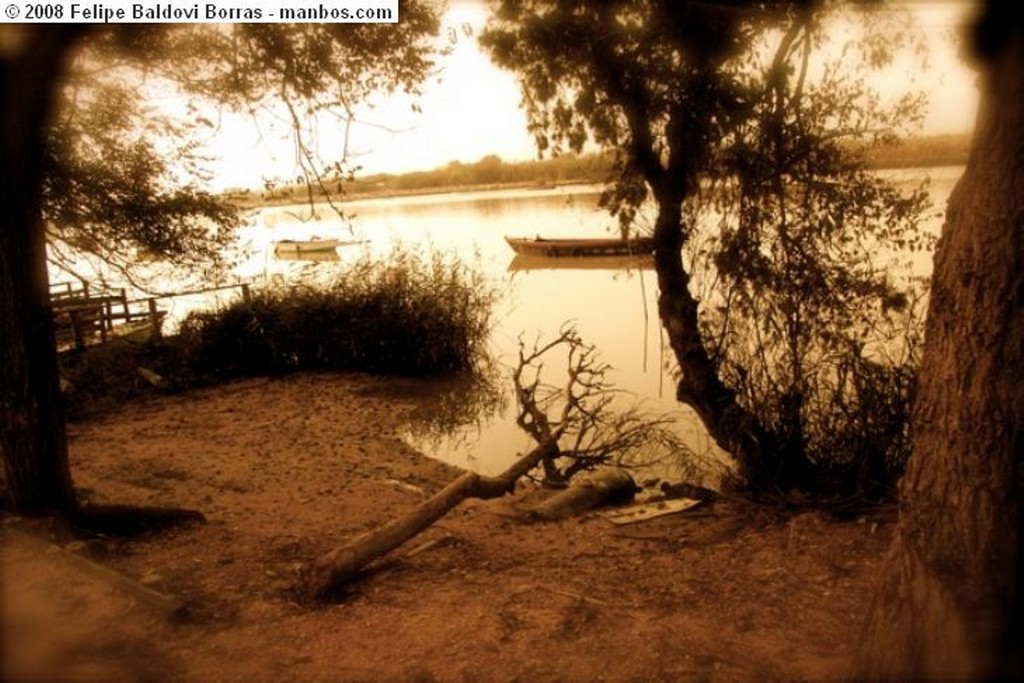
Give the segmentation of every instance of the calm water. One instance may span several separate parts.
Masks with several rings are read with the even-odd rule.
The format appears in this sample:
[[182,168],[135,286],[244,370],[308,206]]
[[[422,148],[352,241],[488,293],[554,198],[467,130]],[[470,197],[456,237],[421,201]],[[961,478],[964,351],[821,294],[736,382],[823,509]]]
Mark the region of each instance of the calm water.
[[[384,256],[396,245],[453,252],[485,273],[502,295],[495,312],[491,346],[499,362],[509,367],[515,361],[519,340],[551,339],[565,322],[573,321],[585,341],[598,347],[601,359],[613,367],[606,378],[624,392],[622,404],[640,401],[653,413],[671,413],[677,418],[676,429],[691,449],[715,460],[718,454],[691,413],[673,400],[672,359],[657,321],[655,273],[635,263],[616,262],[596,264],[588,260],[521,264],[504,241],[504,236],[599,236],[611,234],[612,219],[596,208],[598,190],[585,185],[551,189],[503,191],[367,200],[346,203],[344,210],[352,216],[347,224],[328,211],[312,217],[308,206],[264,209],[240,237],[251,256],[238,268],[241,276],[270,281],[314,281],[328,276],[364,251]],[[443,434],[428,434],[411,424],[407,438],[412,444],[434,457],[485,473],[497,473],[533,444],[514,424],[514,406],[510,399],[505,409]],[[280,260],[273,256],[273,242],[283,239],[307,239],[314,236],[364,241],[359,245],[340,248],[338,261],[310,262]],[[941,210],[963,167],[929,170],[935,209],[929,225],[937,232],[941,225]],[[552,383],[562,383],[565,370],[553,358],[544,377]],[[917,182],[923,177],[920,171],[887,172],[898,181]],[[931,255],[920,256],[914,269],[923,275],[931,271]],[[501,385],[509,385],[507,367],[503,368]]]
[[[253,255],[243,266],[244,274],[270,280],[315,280],[343,267],[363,250],[385,256],[395,245],[454,252],[484,273],[501,294],[494,313],[491,348],[501,367],[501,385],[509,385],[509,366],[515,362],[519,340],[551,339],[567,321],[572,321],[585,341],[598,347],[600,359],[613,367],[606,378],[624,392],[621,402],[645,401],[655,413],[679,413],[679,430],[696,449],[707,450],[707,440],[682,408],[671,399],[673,392],[657,318],[655,274],[641,262],[614,259],[521,263],[504,241],[504,235],[608,236],[613,222],[595,208],[598,191],[593,187],[578,186],[554,189],[485,192],[349,202],[344,209],[353,215],[348,226],[329,213],[311,219],[308,206],[264,209],[253,227],[243,232],[242,239]],[[445,435],[419,433],[414,424],[406,437],[418,448],[437,458],[486,473],[497,473],[533,444],[514,424],[514,407],[510,400],[507,409]],[[280,239],[304,239],[314,236],[366,240],[362,245],[340,248],[340,261],[316,262],[281,261],[272,256],[273,242]],[[554,358],[545,369],[545,380],[561,385],[565,370]]]

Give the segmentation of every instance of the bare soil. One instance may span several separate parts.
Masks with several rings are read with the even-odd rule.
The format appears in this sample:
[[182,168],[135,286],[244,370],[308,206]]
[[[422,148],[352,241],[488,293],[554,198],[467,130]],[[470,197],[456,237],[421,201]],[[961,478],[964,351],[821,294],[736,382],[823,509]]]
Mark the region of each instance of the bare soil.
[[[469,501],[361,578],[337,604],[309,605],[295,590],[303,565],[346,539],[386,521],[441,487],[459,473],[414,451],[395,436],[411,410],[431,399],[431,383],[351,375],[300,375],[281,379],[254,379],[133,404],[115,414],[71,427],[71,460],[76,483],[97,502],[194,508],[204,513],[207,523],[133,539],[73,539],[55,525],[5,516],[2,525],[2,680],[52,681],[742,681],[843,680],[849,670],[877,571],[895,523],[890,509],[843,522],[821,512],[769,509],[731,498],[643,523],[617,527],[598,515],[558,522],[526,523],[520,511],[551,494],[529,483],[502,501]],[[68,557],[74,552],[185,604],[187,613],[172,615]]]

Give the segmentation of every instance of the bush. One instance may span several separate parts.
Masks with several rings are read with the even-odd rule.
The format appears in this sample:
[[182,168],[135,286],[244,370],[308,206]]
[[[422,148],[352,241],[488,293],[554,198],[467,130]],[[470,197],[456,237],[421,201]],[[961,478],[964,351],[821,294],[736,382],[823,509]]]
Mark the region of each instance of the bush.
[[385,261],[372,261],[366,256],[328,285],[268,288],[254,293],[248,301],[239,301],[217,311],[190,314],[180,331],[193,372],[221,377],[275,375],[298,370],[355,370],[375,373],[423,376],[443,374],[472,368],[483,350],[488,333],[493,292],[480,277],[458,260],[435,253],[426,258],[398,249]]

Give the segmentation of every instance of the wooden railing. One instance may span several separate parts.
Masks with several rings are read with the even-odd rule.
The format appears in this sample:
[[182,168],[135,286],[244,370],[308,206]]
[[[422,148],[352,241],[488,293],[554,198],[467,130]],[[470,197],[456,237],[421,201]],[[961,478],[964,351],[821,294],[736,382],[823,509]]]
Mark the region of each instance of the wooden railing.
[[160,338],[162,331],[162,323],[168,312],[159,308],[158,300],[231,289],[240,287],[243,299],[248,300],[250,293],[248,284],[229,285],[171,293],[129,300],[125,289],[97,292],[91,288],[87,281],[52,283],[49,292],[59,350],[73,349],[80,350],[89,345],[106,342],[115,335],[123,336],[126,331],[143,340]]

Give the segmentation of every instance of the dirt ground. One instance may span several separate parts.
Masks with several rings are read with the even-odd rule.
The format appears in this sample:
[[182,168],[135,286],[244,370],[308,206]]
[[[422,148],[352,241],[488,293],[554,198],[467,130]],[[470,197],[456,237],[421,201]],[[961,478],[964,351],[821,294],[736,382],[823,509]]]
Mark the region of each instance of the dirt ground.
[[[849,668],[880,563],[895,523],[891,509],[843,522],[817,512],[785,513],[726,498],[682,513],[621,527],[595,515],[560,522],[526,523],[519,512],[550,493],[529,484],[505,500],[467,502],[352,586],[341,602],[317,607],[300,601],[294,589],[304,564],[346,539],[405,511],[458,473],[420,455],[396,437],[404,418],[431,395],[430,383],[347,375],[247,380],[132,405],[113,416],[70,427],[74,480],[97,502],[189,507],[202,511],[208,522],[137,539],[72,539],[53,526],[4,516],[2,534],[3,681],[40,681],[743,681],[842,680]],[[174,614],[73,558],[86,556],[185,606]]]

